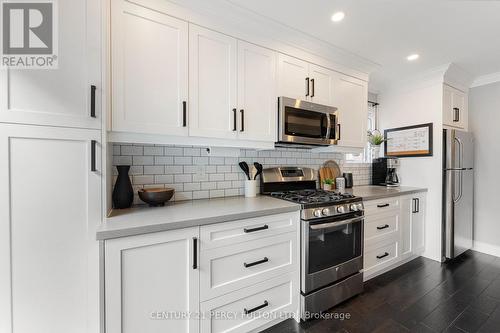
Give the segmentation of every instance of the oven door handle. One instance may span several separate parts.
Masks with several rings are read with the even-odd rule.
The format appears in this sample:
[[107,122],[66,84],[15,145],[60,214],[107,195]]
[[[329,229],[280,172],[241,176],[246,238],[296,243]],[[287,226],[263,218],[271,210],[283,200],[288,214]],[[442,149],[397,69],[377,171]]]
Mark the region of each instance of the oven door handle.
[[351,224],[362,221],[364,220],[364,216],[360,217],[359,217],[341,221],[326,223],[321,224],[309,225],[309,227],[313,230],[324,229],[341,226]]

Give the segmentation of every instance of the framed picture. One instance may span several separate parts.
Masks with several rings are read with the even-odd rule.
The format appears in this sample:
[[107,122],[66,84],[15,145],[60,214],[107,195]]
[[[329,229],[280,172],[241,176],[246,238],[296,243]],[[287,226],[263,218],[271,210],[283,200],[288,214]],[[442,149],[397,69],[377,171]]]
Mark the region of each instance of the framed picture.
[[384,144],[386,157],[410,157],[433,156],[433,123],[427,123],[418,125],[403,127],[388,129],[384,131],[384,136],[386,140]]

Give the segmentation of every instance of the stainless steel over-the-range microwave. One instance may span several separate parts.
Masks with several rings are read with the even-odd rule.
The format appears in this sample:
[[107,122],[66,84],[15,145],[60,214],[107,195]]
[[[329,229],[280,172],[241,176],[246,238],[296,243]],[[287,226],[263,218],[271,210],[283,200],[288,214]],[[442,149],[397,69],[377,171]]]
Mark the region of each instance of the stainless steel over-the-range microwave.
[[317,146],[335,145],[340,139],[340,125],[338,122],[337,108],[286,97],[279,97],[278,102],[278,144],[318,145]]

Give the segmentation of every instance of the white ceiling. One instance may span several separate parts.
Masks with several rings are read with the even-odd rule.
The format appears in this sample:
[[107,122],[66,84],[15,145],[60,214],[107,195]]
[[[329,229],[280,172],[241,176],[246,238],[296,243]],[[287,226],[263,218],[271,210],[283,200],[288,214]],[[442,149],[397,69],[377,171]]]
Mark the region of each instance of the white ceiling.
[[[249,0],[228,0],[230,2],[329,43],[371,60],[382,66],[373,75],[373,81],[380,86],[389,80],[405,78],[426,70],[453,62],[475,77],[500,71],[500,1],[412,0]],[[337,11],[343,11],[347,15],[341,23],[331,23],[330,16]],[[416,62],[408,62],[405,57],[413,53],[421,54]]]

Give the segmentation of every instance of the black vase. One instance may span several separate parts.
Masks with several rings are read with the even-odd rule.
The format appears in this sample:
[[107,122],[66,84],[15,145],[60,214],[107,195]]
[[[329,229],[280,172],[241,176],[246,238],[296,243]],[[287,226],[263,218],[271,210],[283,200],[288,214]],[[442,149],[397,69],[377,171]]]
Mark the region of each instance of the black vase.
[[134,195],[132,185],[128,173],[130,169],[130,165],[120,165],[116,167],[118,171],[118,177],[114,187],[112,197],[114,208],[121,209],[130,208],[133,202]]

